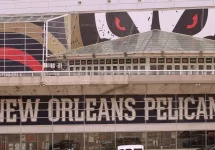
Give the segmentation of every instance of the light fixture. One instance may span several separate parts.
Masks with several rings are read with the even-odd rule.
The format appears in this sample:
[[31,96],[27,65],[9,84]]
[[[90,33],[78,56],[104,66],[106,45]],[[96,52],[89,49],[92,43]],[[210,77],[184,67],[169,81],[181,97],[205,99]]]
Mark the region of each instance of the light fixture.
[[78,4],[81,4],[82,3],[81,0],[78,0]]

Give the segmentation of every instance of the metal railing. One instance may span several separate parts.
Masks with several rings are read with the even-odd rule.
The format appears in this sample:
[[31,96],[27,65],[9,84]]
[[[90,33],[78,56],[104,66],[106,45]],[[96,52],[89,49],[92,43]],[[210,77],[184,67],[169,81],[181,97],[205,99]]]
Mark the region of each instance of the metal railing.
[[41,76],[94,76],[113,75],[213,75],[215,74],[215,70],[111,70],[113,71],[107,70],[103,70],[101,71],[31,71],[13,72],[0,72],[0,77],[22,77]]

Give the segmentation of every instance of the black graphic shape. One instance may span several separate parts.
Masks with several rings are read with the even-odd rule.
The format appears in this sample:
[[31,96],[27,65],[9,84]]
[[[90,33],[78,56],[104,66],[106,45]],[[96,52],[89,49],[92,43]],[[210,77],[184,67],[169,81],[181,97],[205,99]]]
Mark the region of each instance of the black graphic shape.
[[106,41],[109,39],[102,39],[100,38],[98,33],[97,30],[95,20],[95,14],[93,13],[90,13],[86,14],[80,14],[79,17],[80,30],[83,43],[84,47],[85,46],[93,44],[100,42]]
[[[4,41],[5,40],[0,40],[0,47],[3,47],[4,45],[5,44],[7,48],[8,47],[21,50],[26,50],[26,53],[30,54],[33,57],[40,62],[42,61],[42,52],[43,48],[42,44],[35,40],[30,37],[27,36],[22,34],[9,32],[6,32],[5,35],[5,39],[7,39],[4,44]],[[0,33],[0,39],[4,39],[4,33]]]
[[214,40],[215,40],[215,34],[214,36],[210,35],[212,36],[207,36],[203,38]]
[[151,30],[157,29],[160,30],[161,28],[160,29],[159,15],[158,11],[153,11],[153,16],[152,21]]
[[[0,40],[0,53],[5,53],[5,55],[7,56],[2,55],[0,58],[1,63],[0,64],[0,71],[24,71],[33,70],[34,67],[30,65],[41,65],[36,67],[37,69],[41,67],[42,61],[43,48],[42,44],[37,41],[34,39],[25,35],[19,33],[7,32],[4,34],[5,33],[0,33],[0,39],[7,39],[4,41],[5,40]],[[17,63],[21,64],[21,67],[15,66]],[[9,60],[4,62],[4,59],[6,59],[9,58]],[[28,64],[29,66],[25,66],[23,63],[24,61],[26,65]],[[34,60],[35,64],[31,61],[29,60]],[[13,55],[10,54],[13,52]],[[51,53],[50,51],[47,53]],[[28,67],[31,66],[31,68]],[[39,71],[37,70],[35,70],[35,71]]]
[[[4,60],[0,60],[0,71],[5,71],[9,72],[16,71],[32,71],[32,69],[20,63],[20,62],[8,60],[2,61]],[[5,64],[5,68],[4,66]]]
[[49,33],[51,33],[54,37],[60,41],[63,46],[67,49],[68,48],[67,43],[65,29],[64,23],[67,23],[65,22],[64,22],[64,18],[62,17],[48,23],[49,28],[48,29]]
[[136,26],[129,15],[128,14],[127,12],[113,12],[109,13],[106,13],[107,24],[112,33],[119,37],[122,37],[127,36],[133,34],[139,33],[139,32]]
[[189,10],[185,10],[184,12],[177,23],[173,31],[174,32],[189,35],[194,35],[200,32],[204,27],[206,23],[208,15],[208,9],[187,9]]

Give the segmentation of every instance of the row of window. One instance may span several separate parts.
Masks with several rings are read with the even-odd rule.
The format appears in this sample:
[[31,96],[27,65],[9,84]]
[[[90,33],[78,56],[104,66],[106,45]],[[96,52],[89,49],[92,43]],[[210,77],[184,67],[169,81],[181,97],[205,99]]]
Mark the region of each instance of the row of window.
[[[0,150],[42,150],[61,149],[84,150],[116,150],[118,146],[123,145],[144,145],[145,150],[146,149],[194,149],[208,147],[205,149],[211,150],[215,150],[215,131],[209,131],[205,130],[197,131],[190,131],[166,131],[148,132],[144,131],[136,132],[97,132],[93,133],[89,132],[81,133],[58,133],[50,134],[46,133],[42,134],[24,134],[0,135]],[[34,140],[23,140],[23,136],[25,136],[24,138],[31,138]]]
[[141,65],[123,66],[112,65],[108,66],[102,66],[98,65],[100,66],[78,66],[70,67],[70,71],[82,71],[101,70],[212,70],[214,69],[215,71],[215,65],[149,65],[148,69],[146,65]]
[[[215,63],[215,58],[203,58],[205,57],[199,58],[191,58],[185,57],[187,58],[134,58],[116,59],[101,59],[83,60],[70,60],[69,64],[72,65],[96,65],[101,64],[99,65],[110,64],[144,64],[147,62],[154,63]],[[149,61],[146,60],[149,59]]]
[[130,64],[134,63],[132,64],[142,63],[146,63],[146,58],[136,58],[130,59],[131,58],[127,59],[102,59],[86,60],[72,60],[70,61],[70,65],[90,65],[94,64],[92,65],[103,64]]

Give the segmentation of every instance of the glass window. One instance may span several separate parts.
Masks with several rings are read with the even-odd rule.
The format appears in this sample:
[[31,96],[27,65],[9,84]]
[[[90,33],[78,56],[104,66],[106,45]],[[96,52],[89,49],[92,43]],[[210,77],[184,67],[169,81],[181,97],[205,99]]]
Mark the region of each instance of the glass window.
[[92,60],[87,60],[87,64],[90,65],[92,65]]
[[199,65],[199,70],[204,70],[204,66],[203,65]]
[[134,64],[137,64],[138,62],[138,58],[134,58],[133,61]]
[[80,67],[76,67],[76,71],[79,71],[80,69]]
[[68,133],[58,133],[56,134],[55,132],[53,139],[54,139],[52,148],[55,149],[71,149],[73,144],[75,143],[72,141],[70,141]]
[[12,149],[13,150],[19,150],[20,144],[20,134],[13,134],[9,135],[6,135],[6,147],[8,147],[8,150]]
[[156,132],[147,132],[147,149],[176,149],[176,132],[172,131],[168,131],[162,132],[163,131],[159,132],[160,131]]
[[156,58],[150,58],[150,63],[156,63]]
[[212,58],[206,58],[206,63],[212,63]]
[[86,69],[86,67],[82,67],[82,71],[85,71]]
[[182,58],[182,63],[188,63],[188,58]]
[[111,70],[111,66],[107,66],[107,70]]
[[88,68],[89,71],[93,69],[92,68],[90,65]]
[[183,65],[182,69],[183,67],[183,70],[188,70],[188,66],[187,65]]
[[36,150],[37,148],[37,138],[36,134],[25,134],[27,135],[23,134],[24,135],[21,135],[22,146],[21,144],[22,149],[31,150]]
[[70,71],[74,71],[74,67],[70,67]]
[[158,63],[165,63],[165,58],[158,58]]
[[212,66],[211,65],[207,65],[206,68],[206,70],[211,70],[212,68]]
[[140,68],[140,70],[145,70],[145,66],[141,65]]
[[120,66],[120,70],[124,70],[124,66]]
[[81,60],[81,65],[86,65],[86,60]]
[[117,66],[113,66],[113,70],[117,70]]
[[104,59],[100,59],[100,64],[105,64],[105,60]]
[[94,70],[98,70],[98,66],[94,66]]
[[6,145],[5,144],[5,135],[0,135],[0,150],[5,150],[6,146],[5,148]]
[[190,58],[190,63],[196,63],[196,58]]
[[131,64],[131,59],[126,59],[126,64]]
[[100,70],[104,70],[104,66],[100,66]]
[[[65,145],[70,145],[72,146],[68,149],[73,150],[77,150],[73,148],[76,147],[77,149],[78,150],[83,150],[85,146],[84,147],[84,142],[86,146],[87,146],[87,142],[86,144],[84,141],[85,136],[84,133],[69,133],[69,141],[67,142],[68,141],[63,142],[65,143]],[[67,144],[68,142],[71,144]]]
[[106,64],[111,64],[111,59],[107,59],[106,62]]
[[178,132],[177,141],[178,141],[177,144],[178,149],[195,148],[203,148],[208,144],[210,143],[209,141],[211,140],[208,140],[206,145],[205,140],[206,142],[206,137],[207,137],[205,133],[207,132],[203,131],[180,131]]
[[175,70],[180,70],[180,65],[175,65]]
[[113,59],[113,64],[118,64],[118,59]]
[[150,68],[150,70],[157,70],[157,66],[155,65],[151,65]]
[[75,65],[80,65],[80,60],[75,60]]
[[138,66],[133,66],[133,70],[138,70]]
[[204,58],[198,58],[198,63],[204,63]]
[[158,70],[164,70],[164,65],[158,65]]
[[181,63],[181,58],[174,58],[174,63]]
[[195,66],[193,65],[191,65],[190,68],[191,70],[195,70]]
[[172,65],[167,65],[167,70],[172,70]]
[[146,58],[140,58],[140,63],[145,63],[146,62]]
[[166,63],[172,63],[172,58],[166,58]]
[[131,66],[126,66],[126,70],[131,70]]
[[38,134],[37,136],[38,140],[37,138],[38,142],[37,140],[38,144],[38,149],[41,150],[49,150],[50,147],[52,147],[52,142],[51,138],[52,140],[51,134]]
[[74,65],[74,60],[70,60],[69,63],[70,65]]
[[93,60],[93,64],[97,64],[96,65],[98,64],[98,60]]
[[119,62],[119,64],[124,64],[124,62],[125,64],[124,59],[120,59]]
[[[86,133],[85,136],[86,137],[85,139],[85,143],[86,145],[85,146],[87,150],[113,150],[117,149],[115,147],[115,134],[114,132],[111,132],[107,133]],[[84,139],[83,137],[82,139]]]

